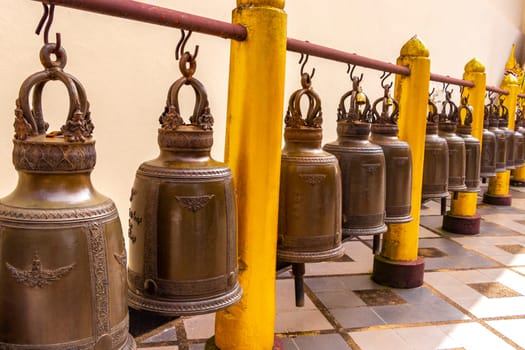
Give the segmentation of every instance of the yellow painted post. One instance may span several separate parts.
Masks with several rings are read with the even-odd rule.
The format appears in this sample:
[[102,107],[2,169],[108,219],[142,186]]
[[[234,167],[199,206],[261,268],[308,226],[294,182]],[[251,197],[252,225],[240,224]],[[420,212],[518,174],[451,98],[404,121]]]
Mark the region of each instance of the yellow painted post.
[[231,46],[225,160],[232,169],[236,191],[238,222],[239,281],[243,289],[243,297],[239,303],[223,311],[217,313],[215,329],[215,345],[222,350],[271,350],[274,343],[275,304],[275,275],[280,168],[286,48],[286,15],[284,11],[284,0],[237,0],[237,7],[233,12],[233,23],[240,24],[246,27],[248,35],[244,42],[232,41]]
[[388,224],[388,232],[384,234],[381,253],[375,256],[372,277],[377,283],[394,287],[411,288],[419,286],[423,283],[424,259],[418,256],[418,244],[423,167],[428,99],[428,94],[430,78],[430,66],[429,51],[421,40],[416,36],[411,39],[402,47],[397,63],[410,68],[410,76],[396,76],[395,96],[399,103],[399,138],[407,142],[410,146],[412,154],[412,179],[411,208],[412,222],[400,224]]
[[[488,188],[483,197],[483,202],[495,205],[510,206],[512,202],[512,197],[509,193],[510,183],[510,170],[496,173],[496,177],[490,178]],[[504,100],[504,104],[508,109],[509,113],[508,128],[514,131],[515,119],[515,110],[518,96],[519,86],[517,78],[512,74],[507,71],[500,86],[501,88],[509,91],[509,93]]]
[[[450,232],[461,234],[478,234],[480,231],[481,216],[476,213],[477,205],[477,192],[459,192],[457,199],[451,198],[451,210],[443,217],[443,229]],[[463,79],[474,82],[474,87],[465,87],[463,90],[463,96],[469,96],[469,102],[472,107],[473,116],[472,129],[472,136],[479,140],[481,145],[483,132],[484,106],[486,87],[486,81],[485,66],[478,60],[474,58],[465,65]]]

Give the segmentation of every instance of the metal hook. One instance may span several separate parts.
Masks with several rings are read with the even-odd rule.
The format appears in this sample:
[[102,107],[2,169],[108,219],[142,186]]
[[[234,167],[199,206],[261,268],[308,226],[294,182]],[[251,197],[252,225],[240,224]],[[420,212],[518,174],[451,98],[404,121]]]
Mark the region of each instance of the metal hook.
[[448,90],[450,85],[449,83],[443,83],[443,89],[445,93],[445,99],[450,102],[452,97],[452,94],[454,90],[452,88],[450,91]]
[[429,94],[429,100],[435,92],[435,87],[433,87],[431,92]]
[[[176,52],[175,56],[177,61],[184,54],[185,50],[185,46],[189,39],[192,33],[191,29],[186,36],[186,34],[185,30],[181,29],[181,37],[176,47]],[[197,56],[198,55],[199,45],[196,45],[192,57],[193,61]]]
[[[300,71],[301,75],[305,74],[304,73],[304,68],[309,58],[309,54],[307,54],[301,53],[301,58],[300,56],[299,64],[301,64],[302,63]],[[313,68],[311,74],[309,75],[310,79],[312,79],[315,73],[315,68]],[[304,62],[303,60],[304,58]]]
[[[44,43],[49,45],[49,31],[54,19],[54,12],[55,6],[54,4],[48,5],[43,3],[44,12],[39,22],[35,31],[36,34],[39,35],[45,22],[44,35]],[[56,44],[54,51],[56,52],[60,50],[61,46],[61,33],[56,33]]]
[[[349,62],[348,64],[347,73],[350,73],[350,77],[353,82],[354,80],[354,75],[353,77],[354,70],[356,66],[357,65],[351,65]],[[358,82],[361,82],[363,78],[363,73],[361,73],[359,78],[356,78]]]
[[390,84],[385,84],[386,79],[390,77],[392,74],[392,72],[388,72],[388,74],[385,70],[385,72],[383,72],[380,78],[381,80],[381,86],[385,89],[389,89],[392,87],[393,83],[393,82],[388,83]]

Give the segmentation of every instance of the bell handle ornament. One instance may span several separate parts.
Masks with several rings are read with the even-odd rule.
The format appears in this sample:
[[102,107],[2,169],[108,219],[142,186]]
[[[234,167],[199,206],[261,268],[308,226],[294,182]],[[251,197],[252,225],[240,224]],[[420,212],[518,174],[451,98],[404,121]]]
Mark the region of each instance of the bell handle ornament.
[[[378,122],[384,124],[388,123],[393,124],[397,124],[399,113],[399,104],[394,98],[390,96],[390,88],[392,87],[392,83],[388,84],[385,83],[385,79],[387,79],[391,73],[389,74],[384,73],[382,77],[382,81],[381,85],[384,89],[384,93],[383,97],[377,99],[373,104],[371,110],[374,116],[373,122]],[[377,109],[377,108],[380,103],[382,104],[382,110],[380,114]],[[391,107],[392,109],[391,113],[390,111]]]
[[[299,128],[303,126],[317,128],[321,128],[322,122],[322,118],[321,103],[319,95],[312,90],[311,84],[303,84],[306,80],[310,81],[311,76],[303,72],[302,77],[303,89],[298,90],[293,93],[290,98],[288,110],[285,119],[286,127],[290,127]],[[308,109],[304,120],[302,117],[300,101],[304,95],[308,98]]]
[[[57,45],[53,43],[43,45],[40,54],[41,63],[45,66],[45,70],[34,74],[28,77],[22,84],[19,91],[19,96],[17,100],[17,109],[15,113],[18,119],[21,115],[26,123],[26,130],[15,127],[15,138],[23,140],[30,136],[42,135],[46,133],[48,126],[43,117],[42,104],[42,91],[48,81],[61,81],[65,86],[68,92],[70,106],[66,122],[61,128],[61,131],[53,134],[54,136],[63,134],[66,140],[70,142],[84,142],[86,138],[90,138],[92,135],[93,126],[90,119],[89,106],[84,88],[77,79],[63,71],[67,60],[65,51],[62,46],[56,49]],[[29,102],[29,97],[32,91],[32,103]],[[53,53],[57,59],[50,58]],[[24,121],[19,120],[18,125]]]
[[[452,101],[452,96],[453,90],[448,91],[448,84],[446,84],[444,89],[445,91],[445,101],[442,102],[442,111],[440,115],[440,122],[444,122],[448,121],[453,123],[457,123],[459,119],[459,114],[457,105]],[[448,111],[446,110],[448,106]]]
[[204,130],[211,130],[213,125],[214,120],[211,114],[206,90],[203,84],[192,76],[196,68],[196,62],[193,56],[188,52],[184,52],[180,60],[179,64],[183,77],[180,78],[171,85],[168,91],[166,106],[164,111],[160,118],[161,127],[166,130],[175,130],[180,126],[185,124],[180,114],[180,108],[178,96],[181,88],[185,85],[190,85],[194,90],[196,98],[193,113],[189,119],[190,124],[199,127]]
[[458,125],[460,125],[461,123],[461,119],[462,111],[464,111],[465,115],[462,125],[466,126],[470,126],[472,124],[473,118],[472,107],[468,102],[469,97],[468,95],[466,96],[462,96],[461,99],[461,103],[458,110],[458,114],[460,117],[458,121]]

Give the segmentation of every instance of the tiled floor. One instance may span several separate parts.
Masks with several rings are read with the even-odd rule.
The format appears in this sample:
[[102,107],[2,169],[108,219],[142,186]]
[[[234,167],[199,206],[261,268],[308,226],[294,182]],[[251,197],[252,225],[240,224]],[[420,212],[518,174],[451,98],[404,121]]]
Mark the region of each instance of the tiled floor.
[[[305,306],[295,307],[293,278],[289,270],[280,271],[277,276],[276,285],[277,292],[275,333],[282,341],[285,350],[335,350],[352,349],[373,350],[380,349],[413,350],[436,349],[447,350],[458,349],[479,350],[525,349],[525,189],[512,188],[513,202],[512,207],[496,207],[479,203],[478,213],[482,215],[481,234],[474,236],[463,236],[442,231],[439,203],[431,201],[423,204],[420,231],[419,254],[425,258],[424,286],[412,289],[396,289],[378,285],[370,279],[373,258],[369,236],[345,241],[346,256],[336,262],[307,264],[305,278]],[[201,316],[166,319],[165,323],[136,337],[139,347],[154,350],[204,350],[206,341],[214,334],[214,314]]]

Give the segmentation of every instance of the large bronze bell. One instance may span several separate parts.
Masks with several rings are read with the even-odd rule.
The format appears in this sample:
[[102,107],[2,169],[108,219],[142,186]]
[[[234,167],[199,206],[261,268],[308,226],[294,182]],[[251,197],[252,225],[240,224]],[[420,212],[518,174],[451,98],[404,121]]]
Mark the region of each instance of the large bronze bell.
[[426,131],[424,159],[423,170],[422,193],[422,199],[426,200],[434,198],[445,198],[449,196],[448,187],[449,157],[447,141],[438,135],[438,128],[439,116],[436,105],[429,99],[429,108],[427,120]]
[[[278,231],[277,260],[291,262],[296,281],[296,306],[303,306],[304,302],[302,279],[304,272],[304,263],[317,262],[338,258],[344,254],[341,230],[341,176],[337,158],[321,149],[322,135],[322,115],[320,98],[311,88],[311,76],[307,73],[302,73],[302,89],[296,91],[291,95],[285,121],[286,126],[284,131],[285,145],[282,151],[281,164]],[[307,116],[303,120],[300,106],[301,98],[305,96],[309,101]]]
[[[379,234],[386,232],[386,226],[384,222],[385,210],[385,158],[381,147],[369,142],[370,124],[365,121],[370,119],[370,102],[359,86],[361,78],[352,77],[353,89],[342,96],[340,100],[338,111],[337,139],[333,142],[326,144],[323,149],[337,157],[341,169],[343,198],[342,211],[342,218],[343,236],[364,235],[374,235],[374,245],[377,249]],[[350,99],[350,105],[347,112],[345,104],[345,99]]]
[[[413,219],[410,214],[411,208],[412,170],[411,152],[408,143],[399,140],[397,123],[398,113],[398,102],[390,96],[389,91],[391,84],[386,85],[382,83],[384,90],[384,96],[376,100],[372,107],[376,122],[372,123],[370,141],[382,147],[385,159],[386,168],[385,219],[385,223],[404,223],[409,222]],[[383,104],[381,113],[378,112],[377,108],[379,104]]]
[[500,107],[494,103],[494,98],[492,98],[490,104],[491,105],[490,109],[489,130],[495,135],[496,139],[496,173],[506,171],[507,149],[507,139],[504,131],[499,128],[499,123]]
[[515,169],[514,159],[516,150],[515,147],[515,141],[514,132],[508,128],[508,120],[509,116],[507,107],[503,105],[504,99],[500,97],[500,113],[498,127],[504,132],[506,141],[506,162],[505,162],[507,170],[511,170]]
[[[129,303],[131,307],[164,315],[189,315],[213,312],[231,305],[239,300],[242,292],[237,279],[237,255],[235,206],[231,170],[224,164],[213,160],[210,155],[213,138],[213,118],[210,112],[206,91],[201,82],[192,77],[197,65],[193,56],[185,51],[178,64],[183,75],[169,88],[166,107],[160,118],[161,127],[158,131],[159,157],[145,162],[138,169],[131,193],[131,207],[129,211],[130,260],[128,273],[129,293]],[[185,124],[180,115],[178,95],[183,85],[190,85],[196,93],[195,107],[189,124]]]
[[[458,120],[457,135],[463,139],[465,143],[465,149],[466,153],[465,162],[466,166],[465,173],[465,184],[467,188],[464,192],[479,192],[480,188],[480,143],[478,139],[472,136],[472,107],[468,103],[468,97],[464,95],[461,99],[461,103],[459,109],[460,118],[463,110],[465,113],[465,117]],[[463,119],[463,123],[461,123],[461,119]]]
[[489,124],[491,116],[491,109],[495,106],[490,104],[489,104],[485,106],[484,113],[484,118],[482,140],[481,156],[480,177],[484,179],[496,176],[496,165],[497,145],[496,138],[495,134],[491,131],[489,131]]
[[460,192],[466,190],[465,180],[466,166],[466,152],[464,140],[456,134],[457,124],[459,120],[459,114],[457,106],[451,101],[451,92],[446,91],[446,99],[443,103],[443,106],[438,126],[438,132],[439,136],[444,138],[447,142],[449,158],[448,192]]
[[[0,200],[0,349],[10,350],[27,349],[46,349],[50,350],[79,349],[87,350],[136,349],[135,342],[128,332],[128,310],[126,300],[126,253],[121,226],[116,208],[112,201],[95,190],[89,176],[96,162],[95,142],[92,136],[93,126],[84,89],[77,79],[63,71],[66,61],[66,54],[63,48],[51,43],[41,48],[40,59],[46,70],[31,75],[23,82],[16,104],[13,162],[19,175],[17,187],[11,194]],[[51,80],[63,82],[68,92],[70,105],[67,119],[61,130],[46,134],[49,125],[44,121],[42,110],[42,94],[44,86]],[[32,103],[28,102],[32,91]]]

